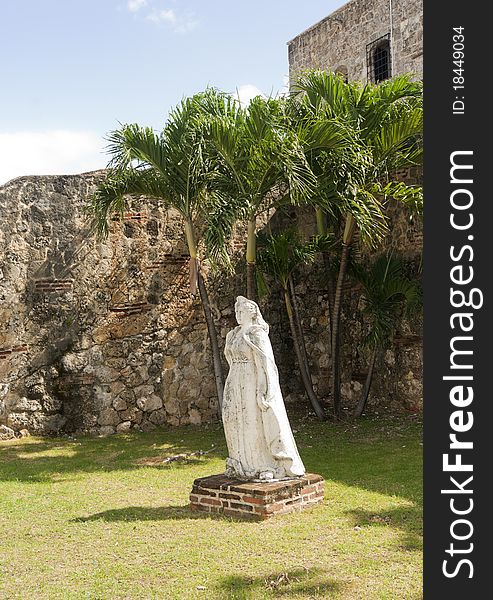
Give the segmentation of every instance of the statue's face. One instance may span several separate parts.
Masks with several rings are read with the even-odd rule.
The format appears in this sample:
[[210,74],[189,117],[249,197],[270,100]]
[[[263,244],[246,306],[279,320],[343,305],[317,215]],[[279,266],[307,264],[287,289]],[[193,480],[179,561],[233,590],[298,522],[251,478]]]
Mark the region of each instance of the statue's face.
[[245,302],[238,302],[235,307],[235,312],[237,321],[240,325],[252,323],[254,319],[256,313],[256,309],[251,303]]

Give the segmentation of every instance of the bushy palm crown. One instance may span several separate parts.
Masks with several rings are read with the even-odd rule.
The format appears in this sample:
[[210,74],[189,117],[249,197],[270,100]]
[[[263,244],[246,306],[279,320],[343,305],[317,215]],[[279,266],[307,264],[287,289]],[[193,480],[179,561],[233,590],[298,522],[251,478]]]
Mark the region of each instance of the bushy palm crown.
[[318,199],[326,211],[336,218],[343,214],[353,217],[363,237],[370,243],[377,243],[386,232],[386,220],[383,204],[386,198],[391,197],[403,202],[420,212],[422,208],[422,194],[421,187],[392,182],[392,177],[397,170],[419,163],[422,152],[421,140],[423,119],[422,102],[422,87],[420,83],[411,81],[408,76],[397,77],[376,85],[353,82],[347,83],[338,75],[323,71],[309,71],[301,76],[293,86],[292,103],[296,108],[293,113],[295,118],[307,114],[324,122],[336,123],[345,130],[345,134],[352,141],[337,152],[319,152],[312,154],[311,167],[319,173]]
[[95,227],[103,235],[108,233],[108,216],[114,212],[124,212],[124,195],[159,198],[165,205],[175,207],[186,219],[193,220],[200,214],[207,215],[210,211],[210,205],[214,199],[207,187],[212,157],[205,152],[203,122],[204,114],[216,116],[233,110],[234,101],[229,97],[213,89],[209,89],[202,93],[185,99],[172,111],[162,132],[158,134],[148,127],[143,127],[136,124],[126,124],[108,136],[108,151],[112,158],[108,176],[92,198],[88,210],[92,214]]
[[353,277],[361,284],[364,307],[363,312],[369,320],[370,329],[364,341],[372,349],[381,347],[388,342],[395,330],[399,321],[399,316],[403,309],[408,312],[415,310],[420,304],[421,300],[420,287],[416,279],[409,277],[406,273],[406,265],[401,257],[382,255],[367,266],[355,265],[351,268]]
[[289,280],[296,268],[302,265],[312,263],[320,252],[329,249],[331,242],[327,236],[317,236],[307,241],[302,240],[297,232],[291,228],[278,233],[259,236],[259,249],[257,263],[261,273],[270,276],[287,289]]
[[293,132],[282,126],[282,100],[264,99],[258,96],[252,100],[246,109],[239,106],[233,111],[226,115],[211,117],[208,121],[209,140],[217,152],[218,164],[214,174],[215,186],[237,204],[237,209],[244,218],[248,219],[268,209],[274,203],[274,198],[268,194],[274,192],[283,193],[288,188],[293,199],[305,198],[314,184],[314,180],[306,162],[303,153]]

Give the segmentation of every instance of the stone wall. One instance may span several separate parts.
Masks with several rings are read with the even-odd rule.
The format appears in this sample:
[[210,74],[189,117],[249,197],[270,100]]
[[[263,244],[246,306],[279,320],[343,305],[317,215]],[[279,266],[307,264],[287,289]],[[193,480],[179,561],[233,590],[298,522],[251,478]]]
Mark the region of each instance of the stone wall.
[[[123,218],[113,220],[109,238],[102,242],[90,236],[83,208],[86,199],[104,174],[99,172],[75,176],[22,177],[0,187],[0,423],[14,429],[48,434],[61,432],[84,431],[107,434],[135,428],[149,430],[162,424],[198,424],[218,419],[218,408],[207,331],[199,300],[190,295],[188,265],[180,215],[148,200],[130,205]],[[421,370],[419,324],[404,324],[397,345],[379,362],[372,403],[413,410],[421,405]],[[316,387],[322,397],[327,398],[329,386],[329,339],[325,274],[320,263],[298,275],[296,288]],[[271,338],[280,374],[281,386],[287,401],[298,401],[303,397],[281,291],[272,284],[270,297],[261,300],[262,310],[271,327]],[[349,287],[343,314],[343,389],[346,406],[353,404],[365,373],[367,358],[360,345],[366,327],[358,309],[359,292]],[[236,295],[244,293],[245,269],[240,259],[237,277],[208,276],[213,311],[222,346],[227,332],[235,325],[233,306]],[[410,223],[402,211],[395,211],[392,244],[416,258],[421,226]],[[308,209],[294,212],[298,227],[310,236],[314,229],[313,215]],[[277,214],[271,221],[272,227],[285,218]],[[242,248],[241,235],[235,242]]]
[[366,48],[368,44],[392,32],[391,50],[393,59],[393,74],[413,73],[416,78],[422,78],[423,68],[422,52],[423,48],[422,21],[423,11],[422,0],[352,0],[290,41],[288,47],[290,81],[294,81],[297,73],[308,68],[318,68],[346,73],[350,80],[367,81],[367,63]]
[[0,419],[15,430],[26,429],[43,433],[83,430],[111,433],[136,427],[146,430],[161,424],[200,423],[217,416],[217,403],[208,350],[207,333],[199,301],[189,293],[189,276],[181,221],[178,214],[147,201],[113,222],[109,239],[101,243],[88,235],[88,225],[82,210],[86,198],[100,178],[101,172],[79,176],[19,178],[0,188],[0,210],[2,218],[0,237]]

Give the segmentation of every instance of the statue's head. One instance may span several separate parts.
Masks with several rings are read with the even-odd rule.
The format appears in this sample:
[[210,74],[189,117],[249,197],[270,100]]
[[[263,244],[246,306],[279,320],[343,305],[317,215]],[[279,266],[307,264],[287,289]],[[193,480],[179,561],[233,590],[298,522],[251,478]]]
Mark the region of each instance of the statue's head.
[[258,305],[253,301],[242,296],[238,296],[235,305],[235,311],[236,319],[239,325],[257,325],[263,328],[268,333],[269,327],[265,321],[262,316]]

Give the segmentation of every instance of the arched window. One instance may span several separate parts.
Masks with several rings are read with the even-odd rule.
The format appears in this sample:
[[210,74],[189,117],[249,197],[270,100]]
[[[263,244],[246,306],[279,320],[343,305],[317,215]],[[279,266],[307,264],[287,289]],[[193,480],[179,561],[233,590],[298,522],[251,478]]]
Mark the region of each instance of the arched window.
[[367,45],[367,68],[368,80],[374,83],[377,83],[386,80],[392,76],[391,69],[391,58],[390,35],[388,34]]

